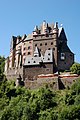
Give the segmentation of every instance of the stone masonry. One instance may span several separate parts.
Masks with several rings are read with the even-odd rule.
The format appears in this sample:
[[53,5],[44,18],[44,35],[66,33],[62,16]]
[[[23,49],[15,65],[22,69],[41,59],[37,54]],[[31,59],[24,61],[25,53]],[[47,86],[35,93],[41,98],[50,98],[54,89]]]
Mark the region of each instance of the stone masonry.
[[74,62],[74,54],[70,49],[67,44],[67,38],[63,27],[61,26],[59,27],[57,22],[54,24],[50,24],[45,22],[47,21],[43,21],[43,22],[39,27],[37,26],[36,25],[32,33],[28,35],[24,34],[23,36],[12,36],[10,48],[10,54],[7,59],[6,57],[5,66],[5,73],[8,79],[15,77],[13,78],[15,78],[20,74],[23,80],[33,80],[37,79],[37,76],[41,74],[52,74],[58,71],[64,70],[68,70]]

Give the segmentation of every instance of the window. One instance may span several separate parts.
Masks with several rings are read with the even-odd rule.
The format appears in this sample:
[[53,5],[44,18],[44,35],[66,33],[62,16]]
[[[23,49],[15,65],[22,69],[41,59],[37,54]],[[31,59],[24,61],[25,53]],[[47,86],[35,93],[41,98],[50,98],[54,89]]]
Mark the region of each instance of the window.
[[49,51],[51,48],[48,48]]
[[32,41],[28,42],[31,43],[31,42]]
[[28,46],[28,50],[32,47]]
[[69,55],[72,57],[72,54]]
[[37,55],[34,55],[34,57],[37,57]]
[[25,46],[24,49],[25,50],[26,50]]
[[42,46],[42,43],[40,43],[40,46]]
[[35,48],[37,45],[38,44],[35,44]]
[[38,50],[41,51],[41,49]]
[[51,45],[53,45],[53,42],[51,42]]
[[35,60],[34,63],[36,63]]
[[47,45],[47,43],[44,44]]
[[32,53],[28,52],[28,56],[29,55]]
[[50,56],[50,53],[47,54]]
[[55,49],[56,48],[53,48],[53,52]]
[[50,60],[50,58],[47,59]]
[[65,60],[65,53],[61,53],[61,60]]
[[23,53],[23,55],[26,55],[26,53]]

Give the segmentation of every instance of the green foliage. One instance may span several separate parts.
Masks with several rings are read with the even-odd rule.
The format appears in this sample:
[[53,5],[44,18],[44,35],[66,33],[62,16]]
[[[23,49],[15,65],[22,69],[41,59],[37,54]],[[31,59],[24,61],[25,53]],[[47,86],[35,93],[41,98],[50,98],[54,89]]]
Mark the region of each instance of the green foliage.
[[71,67],[70,69],[72,73],[80,75],[80,64],[78,63],[74,63]]
[[70,119],[75,120],[80,120],[80,105],[78,106],[73,105],[73,106],[68,107],[64,107],[60,114],[59,115],[59,119],[62,120],[72,120]]
[[57,104],[54,99],[55,94],[48,88],[47,89],[45,88],[41,88],[38,92],[38,96],[40,107],[41,110],[45,110],[50,108],[56,106]]
[[4,71],[5,62],[5,58],[0,56],[0,80],[1,82],[4,78],[5,80],[5,77],[3,73]]
[[67,93],[65,96],[65,104],[70,105],[74,104],[74,96],[70,94]]
[[73,93],[78,95],[79,93],[80,95],[80,79],[76,80],[76,81],[72,86],[71,88],[72,92]]
[[[72,86],[70,89],[68,89],[60,91],[54,91],[49,88],[48,89],[48,85],[45,87],[40,88],[35,90],[29,90],[24,87],[15,87],[15,81],[10,81],[6,80],[6,78],[3,73],[4,71],[4,62],[5,58],[0,56],[0,120],[72,120],[80,120],[80,79],[76,80],[76,81]],[[75,63],[76,64],[71,67],[71,71],[74,73],[80,74],[80,68],[79,64]]]
[[47,87],[40,88],[35,90],[27,90],[26,88],[22,87],[15,87],[15,82],[13,81],[9,81],[5,80],[0,82],[0,120],[72,120],[80,120],[80,96],[79,92],[80,80],[78,80],[72,85],[71,89],[67,90],[67,89],[63,91],[64,90],[59,91],[55,91],[55,92]]
[[80,105],[80,95],[78,95],[77,97],[76,95],[75,101],[75,105]]
[[0,56],[0,74],[4,72],[5,59],[5,58]]
[[51,109],[50,110],[42,111],[39,113],[39,120],[58,120],[58,116],[57,112],[56,112]]

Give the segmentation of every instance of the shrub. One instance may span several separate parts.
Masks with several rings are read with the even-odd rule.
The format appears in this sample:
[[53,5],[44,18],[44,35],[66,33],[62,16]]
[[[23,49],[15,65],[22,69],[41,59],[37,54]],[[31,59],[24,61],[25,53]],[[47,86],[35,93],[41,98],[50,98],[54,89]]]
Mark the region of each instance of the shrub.
[[74,63],[71,67],[70,69],[72,73],[80,75],[80,64],[78,63]]
[[80,94],[80,79],[76,80],[76,81],[71,87],[72,93],[76,94],[76,95]]

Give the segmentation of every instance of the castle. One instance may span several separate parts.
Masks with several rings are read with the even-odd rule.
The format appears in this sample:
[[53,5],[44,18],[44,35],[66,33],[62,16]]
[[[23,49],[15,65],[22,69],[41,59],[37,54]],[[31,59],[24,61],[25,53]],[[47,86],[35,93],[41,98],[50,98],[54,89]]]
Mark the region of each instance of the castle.
[[24,81],[25,80],[32,80],[37,79],[37,76],[41,74],[52,74],[58,71],[63,70],[68,70],[74,62],[74,54],[69,48],[67,44],[67,39],[63,26],[58,27],[58,23],[52,24],[46,23],[46,21],[42,21],[44,22],[38,27],[39,26],[35,26],[34,30],[31,34],[27,35],[26,34],[21,37],[22,36],[16,36],[18,37],[12,36],[10,48],[10,54],[7,58],[5,62],[5,73],[8,78],[14,78],[18,75],[20,74]]

